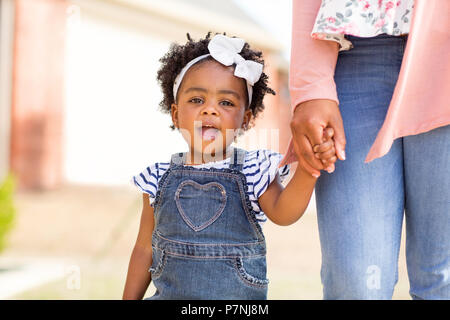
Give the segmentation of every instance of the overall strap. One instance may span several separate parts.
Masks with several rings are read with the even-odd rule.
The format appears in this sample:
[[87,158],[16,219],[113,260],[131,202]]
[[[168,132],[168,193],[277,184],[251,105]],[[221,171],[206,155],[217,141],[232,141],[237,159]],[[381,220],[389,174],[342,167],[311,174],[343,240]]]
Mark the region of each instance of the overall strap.
[[170,167],[171,167],[175,165],[184,165],[186,162],[186,152],[178,152],[180,153],[176,153],[172,154],[170,163]]
[[235,169],[239,171],[243,171],[242,170],[245,158],[246,152],[245,150],[235,147],[233,151],[233,155],[232,155],[230,160],[230,164],[229,168],[231,169]]

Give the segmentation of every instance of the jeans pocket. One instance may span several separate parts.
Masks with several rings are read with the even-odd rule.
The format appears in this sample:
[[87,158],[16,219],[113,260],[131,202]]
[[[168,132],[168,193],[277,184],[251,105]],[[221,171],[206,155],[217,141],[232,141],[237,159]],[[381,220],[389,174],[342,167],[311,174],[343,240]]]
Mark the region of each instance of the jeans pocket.
[[197,232],[206,228],[217,220],[223,212],[225,208],[227,200],[227,196],[225,188],[219,183],[215,182],[211,182],[204,184],[200,184],[192,180],[184,180],[178,187],[175,193],[175,202],[178,210],[182,218],[190,228]]
[[152,264],[148,271],[151,272],[152,280],[154,280],[160,277],[165,267],[167,260],[167,255],[166,255],[164,250],[156,249],[158,248],[153,248],[152,259]]
[[234,264],[236,271],[239,277],[245,284],[264,288],[268,286],[269,281],[266,277],[266,259],[263,255],[263,257],[249,258],[235,258]]

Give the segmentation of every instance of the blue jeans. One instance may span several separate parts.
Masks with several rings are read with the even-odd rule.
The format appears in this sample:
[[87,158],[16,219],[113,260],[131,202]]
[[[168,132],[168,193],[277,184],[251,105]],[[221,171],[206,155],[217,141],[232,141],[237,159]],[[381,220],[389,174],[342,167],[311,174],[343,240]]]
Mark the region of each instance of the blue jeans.
[[324,299],[391,299],[398,276],[398,257],[404,212],[406,225],[406,254],[411,296],[418,299],[450,299],[450,126],[441,127],[422,134],[396,139],[388,154],[367,164],[363,162],[384,121],[398,76],[407,38],[382,35],[374,38],[349,37],[355,48],[339,53],[335,76],[347,143],[346,148],[347,160],[336,162],[336,171],[331,174],[323,172],[316,185],[316,198],[319,230],[322,254],[321,276],[324,290]]

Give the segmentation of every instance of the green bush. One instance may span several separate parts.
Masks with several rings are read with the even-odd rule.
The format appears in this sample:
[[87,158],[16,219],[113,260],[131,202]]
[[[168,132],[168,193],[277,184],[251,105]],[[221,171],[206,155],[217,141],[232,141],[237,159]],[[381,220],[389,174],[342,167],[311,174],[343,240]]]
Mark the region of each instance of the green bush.
[[15,214],[16,210],[13,203],[13,194],[15,185],[13,176],[10,173],[6,178],[0,185],[0,252],[5,248],[6,242],[6,236],[13,226],[14,222]]

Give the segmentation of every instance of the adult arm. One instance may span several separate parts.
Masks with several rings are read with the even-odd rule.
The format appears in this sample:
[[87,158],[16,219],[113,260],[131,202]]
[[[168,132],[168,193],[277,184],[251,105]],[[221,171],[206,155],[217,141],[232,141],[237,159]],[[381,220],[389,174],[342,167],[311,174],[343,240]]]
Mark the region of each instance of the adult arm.
[[315,0],[293,0],[291,61],[289,83],[291,98],[291,103],[293,107],[293,116],[291,122],[292,138],[287,154],[280,165],[292,162],[296,157],[302,167],[312,175],[319,176],[321,170],[325,168],[321,161],[314,158],[312,146],[322,143],[323,128],[332,127],[335,133],[334,139],[338,156],[340,160],[345,160],[345,136],[340,113],[338,107],[338,102],[334,74],[339,48],[339,44],[333,41],[317,40],[311,38],[311,33],[321,1]]

